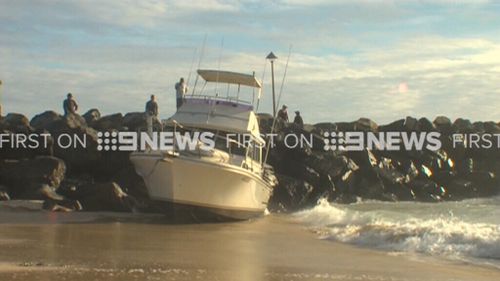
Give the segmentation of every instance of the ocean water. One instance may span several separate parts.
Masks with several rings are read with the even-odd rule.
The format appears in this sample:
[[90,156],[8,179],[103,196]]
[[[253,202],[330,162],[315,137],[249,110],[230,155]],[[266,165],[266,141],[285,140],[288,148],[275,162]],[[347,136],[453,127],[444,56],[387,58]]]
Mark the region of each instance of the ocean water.
[[370,248],[388,251],[392,253],[424,254],[449,259],[489,265],[500,269],[500,197],[467,200],[458,202],[430,203],[401,202],[395,203],[372,201],[360,202],[348,205],[335,204],[329,203],[325,200],[320,200],[314,208],[293,214],[297,219],[312,228],[323,239],[328,239]]

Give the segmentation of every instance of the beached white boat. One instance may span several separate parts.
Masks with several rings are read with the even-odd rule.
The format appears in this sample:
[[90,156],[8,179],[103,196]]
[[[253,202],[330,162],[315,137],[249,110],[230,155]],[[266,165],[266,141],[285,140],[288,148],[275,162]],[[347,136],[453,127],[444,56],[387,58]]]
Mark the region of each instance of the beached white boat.
[[[171,130],[184,133],[205,132],[213,132],[215,147],[202,149],[198,144],[194,150],[180,149],[178,144],[168,151],[152,150],[132,153],[131,158],[137,173],[143,177],[150,197],[154,200],[160,201],[178,210],[179,208],[221,216],[234,219],[246,219],[264,214],[276,180],[270,166],[265,164],[263,153],[265,142],[260,134],[258,120],[254,112],[254,104],[260,99],[261,85],[253,75],[214,70],[198,70],[198,75],[206,82],[198,94],[194,91],[185,98],[184,102],[174,115],[166,121]],[[244,94],[244,88],[249,92],[245,97],[253,101],[245,101],[239,97]],[[246,141],[238,140],[237,136],[246,136]],[[213,91],[206,84],[216,87],[212,95],[208,94]]]

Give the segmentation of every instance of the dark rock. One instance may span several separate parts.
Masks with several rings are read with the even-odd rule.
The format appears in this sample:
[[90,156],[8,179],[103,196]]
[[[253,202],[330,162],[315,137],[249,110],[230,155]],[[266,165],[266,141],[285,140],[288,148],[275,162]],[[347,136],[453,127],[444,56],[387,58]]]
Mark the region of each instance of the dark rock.
[[268,208],[273,211],[281,211],[285,212],[297,210],[301,208],[313,206],[316,202],[310,202],[312,201],[310,197],[313,191],[313,187],[309,183],[302,181],[294,179],[294,178],[278,174],[277,175],[279,185],[274,189],[273,194],[268,204]]
[[366,149],[362,151],[349,151],[347,156],[351,158],[356,164],[360,168],[360,172],[362,173],[364,177],[373,178],[378,178],[378,177],[375,170],[374,171],[374,167],[378,165],[378,161],[377,157],[373,154],[371,150],[367,149]]
[[336,122],[335,124],[338,129],[339,132],[349,132],[356,131],[356,122]]
[[450,134],[453,132],[452,124],[450,119],[444,116],[439,116],[435,118],[434,122],[433,122],[437,130],[442,133],[445,134],[449,135]]
[[30,125],[29,121],[27,117],[21,114],[15,113],[10,113],[5,116],[4,121],[10,124],[10,126],[16,126],[29,127]]
[[129,131],[143,131],[147,130],[147,114],[143,112],[130,112],[132,113],[127,113],[123,118],[123,126],[127,127]]
[[73,129],[79,129],[87,127],[87,125],[85,119],[81,116],[77,114],[70,114],[68,115],[63,117],[63,122],[61,123],[61,127],[56,130],[57,131],[69,131]]
[[436,129],[434,125],[431,121],[426,118],[420,118],[418,121],[418,126],[422,132],[429,132],[436,131]]
[[[97,142],[98,138],[97,133],[93,128],[88,127],[84,118],[76,114],[70,114],[53,123],[49,130],[53,137],[60,140],[61,145],[54,145],[54,155],[64,160],[69,170],[76,172],[89,171],[95,172],[99,167],[98,162],[101,158],[101,152],[97,150],[98,143]],[[72,145],[69,147],[65,147],[70,141]]]
[[413,117],[409,116],[407,116],[404,122],[403,127],[405,130],[406,131],[411,132],[415,131],[419,131],[419,124],[417,119]]
[[441,185],[447,185],[457,177],[457,172],[455,171],[439,171],[435,173],[434,173],[432,177],[433,180],[437,183]]
[[49,133],[45,131],[41,132],[34,132],[36,134],[26,135],[33,132],[19,132],[16,133],[8,131],[0,132],[1,133],[6,134],[5,140],[17,139],[19,140],[21,136],[24,137],[24,142],[10,143],[1,147],[0,159],[13,160],[28,159],[44,155],[49,156],[53,155],[53,145],[54,141],[52,137]]
[[467,158],[463,160],[456,163],[456,170],[462,175],[467,175],[471,174],[474,170],[474,160],[471,158]]
[[92,126],[94,123],[95,122],[101,118],[101,114],[99,110],[94,108],[89,110],[84,114],[82,116],[85,120],[88,125]]
[[378,125],[373,121],[367,118],[359,118],[354,124],[354,130],[356,131],[373,132],[377,132],[378,130]]
[[500,191],[500,181],[496,177],[496,176],[493,172],[485,171],[474,171],[466,176],[465,178],[473,182],[477,187],[477,191],[479,196],[490,196],[497,195]]
[[258,114],[257,115],[258,121],[261,134],[267,134],[271,133],[271,129],[273,124],[274,117],[270,114],[264,113],[260,113]]
[[2,126],[6,126],[6,129],[12,132],[17,133],[22,133],[27,134],[33,132],[34,130],[30,125],[29,121],[27,117],[21,114],[15,113],[10,113],[3,119],[4,125]]
[[43,198],[40,190],[45,184],[54,188],[58,187],[64,178],[66,167],[62,160],[54,157],[46,156],[40,156],[34,159],[17,161],[16,160],[0,162],[0,175],[1,183],[7,186],[10,194],[13,199],[38,199]]
[[447,195],[445,189],[441,186],[431,180],[422,179],[420,180],[416,180],[410,183],[410,187],[416,196],[417,200],[425,202],[432,202],[441,201]]
[[385,158],[381,158],[380,161],[377,166],[374,166],[374,169],[382,180],[390,184],[400,184],[404,183],[408,180],[407,179],[406,175],[397,169],[396,168],[393,164],[391,159]]
[[380,179],[376,179],[368,178],[363,177],[359,184],[356,185],[353,191],[354,194],[364,199],[371,199],[384,201],[388,201],[388,198],[391,198],[390,201],[392,201],[392,197],[388,193],[384,184]]
[[325,136],[322,134],[325,132],[336,132],[338,131],[338,127],[337,124],[328,122],[323,122],[325,123],[318,123],[314,125],[315,130],[314,132],[319,135],[321,136]]
[[123,168],[114,175],[112,179],[115,182],[128,194],[132,196],[138,200],[149,200],[149,195],[148,195],[146,186],[142,177],[137,174],[133,165],[129,163],[130,164]]
[[452,126],[454,131],[456,132],[463,133],[470,133],[474,131],[474,129],[472,123],[467,119],[457,118],[459,119],[456,119]]
[[500,126],[496,123],[491,121],[489,122],[484,122],[484,129],[486,133],[495,134],[500,134]]
[[321,174],[330,176],[332,178],[336,178],[348,169],[349,159],[346,157],[330,151],[321,153],[316,152],[311,154],[312,155],[305,160],[306,165]]
[[402,119],[398,120],[386,125],[382,125],[378,127],[378,130],[381,132],[399,132],[404,130],[405,119]]
[[120,113],[115,113],[117,114],[108,115],[100,118],[92,123],[92,127],[99,131],[120,130],[124,129],[123,128],[123,115]]
[[9,127],[9,125],[5,119],[4,117],[0,116],[0,132],[4,131],[8,131]]
[[479,122],[475,122],[472,124],[473,130],[474,132],[479,133],[483,133],[485,132],[485,128],[483,122],[477,121]]
[[53,111],[46,111],[33,117],[30,123],[31,126],[38,130],[42,130],[51,128],[52,124],[62,119],[61,115]]
[[445,187],[449,195],[452,200],[458,200],[475,197],[477,194],[477,189],[473,182],[463,179],[455,179]]
[[111,182],[106,183],[101,183],[91,184],[79,187],[78,187],[76,192],[78,199],[82,206],[83,210],[88,211],[107,211],[130,212],[134,210],[137,203],[135,199],[124,192],[117,183]]
[[386,189],[389,193],[394,195],[396,199],[396,200],[403,201],[413,201],[417,199],[415,193],[405,184],[400,183],[392,184],[388,183],[390,184],[385,184]]

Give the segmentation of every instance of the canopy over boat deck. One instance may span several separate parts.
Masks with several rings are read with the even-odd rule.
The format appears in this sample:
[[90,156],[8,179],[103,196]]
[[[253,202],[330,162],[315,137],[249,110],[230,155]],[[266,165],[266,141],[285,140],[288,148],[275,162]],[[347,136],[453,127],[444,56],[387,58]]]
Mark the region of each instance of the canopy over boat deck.
[[207,82],[212,82],[233,84],[249,86],[250,87],[260,88],[262,87],[259,81],[252,75],[234,72],[214,70],[198,70],[197,73]]

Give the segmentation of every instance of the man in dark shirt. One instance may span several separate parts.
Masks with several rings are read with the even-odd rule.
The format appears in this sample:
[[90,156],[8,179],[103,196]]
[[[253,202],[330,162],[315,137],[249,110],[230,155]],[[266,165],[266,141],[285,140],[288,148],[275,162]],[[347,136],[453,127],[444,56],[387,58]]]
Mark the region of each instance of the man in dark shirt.
[[70,114],[75,114],[78,109],[78,106],[76,102],[73,98],[73,95],[70,93],[67,94],[67,99],[64,100],[63,105],[64,112],[64,116],[66,116]]
[[288,106],[284,105],[283,104],[282,109],[279,110],[277,116],[287,122],[289,122],[289,120],[287,111],[287,107]]
[[150,100],[146,103],[145,112],[155,117],[158,117],[158,105],[155,99],[155,95],[151,95],[151,96]]
[[295,115],[294,121],[293,123],[298,125],[299,127],[303,127],[303,120],[301,116],[300,117],[300,113],[299,111],[295,111],[296,117]]

